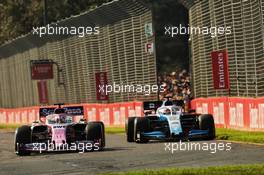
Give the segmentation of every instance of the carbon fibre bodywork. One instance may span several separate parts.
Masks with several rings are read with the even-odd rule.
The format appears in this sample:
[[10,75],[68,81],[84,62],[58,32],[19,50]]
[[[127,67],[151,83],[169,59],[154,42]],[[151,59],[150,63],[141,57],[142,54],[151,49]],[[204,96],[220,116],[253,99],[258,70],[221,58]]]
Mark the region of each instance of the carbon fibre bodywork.
[[105,146],[105,142],[104,125],[102,122],[86,122],[83,118],[78,122],[74,122],[72,117],[75,115],[83,116],[83,111],[80,107],[60,108],[54,109],[56,108],[40,108],[40,121],[36,122],[33,122],[30,126],[26,125],[17,128],[15,135],[15,150],[18,155],[29,154],[31,152],[60,151],[72,151],[87,150],[85,151],[94,150],[101,150]]
[[[144,102],[144,109],[148,110],[144,117],[134,117],[133,121],[132,123],[132,118],[127,122],[128,126],[127,134],[127,138],[129,142],[147,142],[150,140],[178,140],[201,139],[213,139],[215,136],[215,128],[214,123],[213,116],[209,114],[204,114],[204,115],[188,112],[184,112],[182,106],[176,106],[174,102],[168,101],[164,101],[163,103],[159,102]],[[153,110],[156,112],[149,114],[149,110]]]

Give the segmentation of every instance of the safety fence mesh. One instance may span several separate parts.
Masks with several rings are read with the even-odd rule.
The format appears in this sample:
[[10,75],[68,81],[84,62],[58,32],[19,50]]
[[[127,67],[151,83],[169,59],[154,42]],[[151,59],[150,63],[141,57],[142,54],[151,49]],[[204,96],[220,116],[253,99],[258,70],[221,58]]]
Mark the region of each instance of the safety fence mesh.
[[[153,54],[149,54],[145,52],[145,43],[154,41],[154,37],[146,37],[144,25],[152,22],[152,12],[145,4],[139,1],[127,0],[121,0],[106,4],[94,10],[75,16],[63,20],[57,23],[58,26],[99,26],[99,35],[85,35],[84,37],[72,36],[54,36],[52,35],[40,37],[30,34],[23,36],[0,47],[0,77],[1,81],[0,90],[0,107],[15,107],[39,105],[38,89],[36,80],[31,80],[30,64],[30,60],[51,59],[58,64],[62,71],[57,77],[58,69],[54,65],[54,79],[47,80],[49,104],[53,104],[58,102],[73,103],[91,103],[95,102],[100,103],[96,98],[96,93],[95,72],[107,72],[108,83],[125,84],[156,85],[156,62]],[[151,100],[156,99],[157,93],[150,93],[150,95],[144,95],[144,93],[122,92],[124,93],[110,93],[108,102],[116,102],[138,100]],[[62,82],[66,85],[58,85],[58,81]]]
[[[192,35],[191,40],[192,46],[193,78],[194,91],[196,97],[225,96],[231,95],[232,96],[253,97],[264,96],[264,24],[264,4],[263,0],[254,0],[250,1],[238,0],[225,1],[221,0],[211,0],[207,1],[195,1],[195,4],[191,7],[189,12],[190,22],[192,26],[206,27],[214,26],[231,27],[232,33],[229,35],[220,35],[213,38],[209,35]],[[212,51],[226,49],[228,50],[230,86],[230,92],[223,90],[215,90],[213,87],[212,73],[211,56],[210,54]]]

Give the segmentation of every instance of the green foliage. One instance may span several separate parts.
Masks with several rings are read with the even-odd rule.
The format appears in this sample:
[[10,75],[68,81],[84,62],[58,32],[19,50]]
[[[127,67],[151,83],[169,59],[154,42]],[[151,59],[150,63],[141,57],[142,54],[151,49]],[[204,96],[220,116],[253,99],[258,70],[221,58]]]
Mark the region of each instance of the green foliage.
[[[0,3],[0,44],[7,40],[11,39],[31,31],[33,27],[39,26],[43,25],[44,4],[44,0],[1,0]],[[90,9],[112,0],[47,0],[47,8],[48,22],[54,22],[69,16],[78,14],[82,12]]]

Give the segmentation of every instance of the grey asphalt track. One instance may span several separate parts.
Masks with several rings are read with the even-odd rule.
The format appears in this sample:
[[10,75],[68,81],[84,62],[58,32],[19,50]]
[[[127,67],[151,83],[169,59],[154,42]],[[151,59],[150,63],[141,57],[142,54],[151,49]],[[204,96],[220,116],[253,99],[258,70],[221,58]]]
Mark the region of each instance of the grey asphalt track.
[[[33,174],[39,175],[46,174],[95,174],[107,172],[114,172],[145,169],[150,168],[179,167],[201,167],[227,165],[242,164],[264,163],[264,147],[255,145],[231,143],[231,151],[227,151],[226,142],[223,142],[225,150],[212,153],[210,153],[215,151],[200,151],[196,150],[188,151],[174,151],[174,153],[168,150],[164,142],[153,142],[146,144],[127,143],[126,140],[125,135],[106,135],[106,146],[105,150],[101,152],[71,153],[47,153],[37,154],[35,153],[30,156],[20,157],[15,155],[14,150],[13,139],[14,133],[8,132],[0,132],[0,175],[16,175],[20,174],[24,175]],[[202,141],[198,142],[185,142],[188,143],[198,143],[204,148],[205,145],[220,143],[219,141]],[[180,145],[177,142],[174,146],[176,149],[176,144]]]

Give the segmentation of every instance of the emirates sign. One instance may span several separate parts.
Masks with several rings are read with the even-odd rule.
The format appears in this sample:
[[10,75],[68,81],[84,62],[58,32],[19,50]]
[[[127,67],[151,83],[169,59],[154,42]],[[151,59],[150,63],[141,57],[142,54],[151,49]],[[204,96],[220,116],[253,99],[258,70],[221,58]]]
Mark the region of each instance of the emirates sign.
[[108,100],[108,96],[105,91],[100,90],[101,88],[99,87],[104,87],[108,84],[107,73],[105,72],[97,72],[99,73],[95,73],[96,87],[96,92],[97,100]]
[[215,89],[229,89],[230,85],[229,79],[228,62],[228,57],[227,50],[221,50],[219,51],[215,51],[211,52],[212,64],[212,70],[214,86]]

